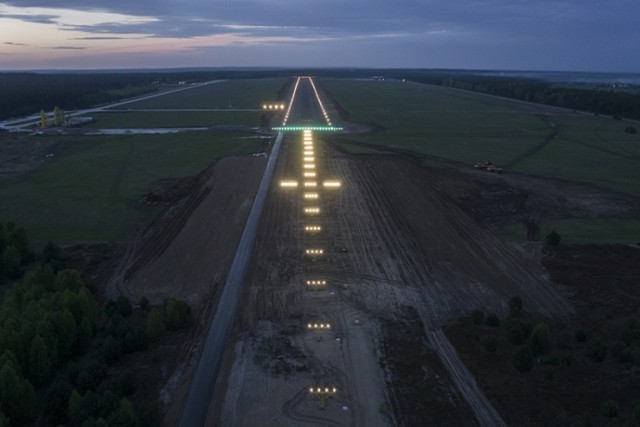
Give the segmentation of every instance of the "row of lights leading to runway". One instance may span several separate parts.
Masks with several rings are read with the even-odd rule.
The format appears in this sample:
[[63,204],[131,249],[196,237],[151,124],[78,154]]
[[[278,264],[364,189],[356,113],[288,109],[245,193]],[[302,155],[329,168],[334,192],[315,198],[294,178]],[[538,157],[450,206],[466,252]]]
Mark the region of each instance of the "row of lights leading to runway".
[[283,120],[282,125],[283,129],[285,127],[289,117],[297,91],[300,80],[300,77],[298,77],[295,84],[291,99],[289,103]]
[[[315,161],[313,147],[313,137],[310,129],[303,131],[303,174],[304,178],[316,178],[316,172],[308,169],[315,169]],[[309,393],[318,397],[323,401],[331,395],[337,393],[337,387],[309,387]],[[331,323],[308,323],[306,327],[310,330],[315,330],[319,333],[324,330],[331,330]],[[319,279],[312,279],[305,282],[308,287],[326,287],[327,281]],[[321,256],[325,253],[323,249],[306,249],[305,254],[312,257]],[[302,197],[306,200],[319,200],[319,194],[314,192],[304,192]],[[307,215],[320,214],[320,207],[305,207],[304,210]],[[321,232],[321,226],[315,225],[308,225],[304,228],[306,232]],[[319,182],[309,180],[303,183],[305,188],[316,188]],[[332,183],[329,181],[325,181],[323,186],[327,187],[327,183]]]
[[311,84],[316,97],[317,101],[320,106],[325,119],[328,125],[328,126],[332,126],[332,124],[327,111],[324,106],[320,98],[319,94],[311,77],[308,77],[309,81]]

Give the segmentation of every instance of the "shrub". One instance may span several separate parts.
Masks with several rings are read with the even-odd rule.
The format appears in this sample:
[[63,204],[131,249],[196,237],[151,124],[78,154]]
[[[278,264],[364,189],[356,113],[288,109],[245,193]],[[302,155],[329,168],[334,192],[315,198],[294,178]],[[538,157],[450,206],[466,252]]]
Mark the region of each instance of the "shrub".
[[547,353],[550,348],[549,331],[548,326],[544,323],[538,323],[534,328],[528,341],[533,354],[536,356]]
[[603,415],[604,415],[610,418],[615,418],[618,414],[618,407],[615,401],[611,400],[609,400],[603,404],[602,411]]
[[523,323],[518,320],[514,319],[510,319],[507,324],[507,332],[509,341],[511,344],[518,345],[523,344],[527,336],[527,328]]
[[561,236],[554,230],[545,237],[545,241],[546,245],[551,246],[558,246],[561,240]]
[[190,323],[191,315],[191,310],[187,303],[184,301],[172,297],[165,300],[165,321],[168,329],[175,330],[185,327]]
[[512,317],[520,317],[522,313],[522,299],[516,296],[512,297],[509,301],[509,316]]
[[512,362],[514,366],[519,372],[526,373],[532,370],[533,366],[533,356],[529,347],[524,346],[517,350],[512,357]]
[[119,312],[123,317],[127,317],[131,315],[132,313],[132,308],[131,304],[129,300],[126,296],[122,295],[121,295],[116,299],[115,303],[117,308]]
[[494,313],[490,313],[487,317],[486,321],[489,326],[493,327],[497,327],[500,325],[500,321],[499,317],[495,314]]
[[141,309],[145,311],[147,311],[149,308],[149,301],[146,297],[142,296],[139,302],[139,304]]
[[634,360],[634,355],[631,347],[627,345],[621,344],[614,348],[613,353],[619,363],[632,364]]
[[591,360],[597,363],[601,363],[605,359],[607,352],[607,348],[600,340],[596,340],[590,344],[587,350],[587,357]]
[[149,313],[147,320],[147,332],[151,340],[157,340],[165,331],[164,325],[159,311],[157,308],[153,308]]
[[484,312],[479,309],[475,309],[471,314],[471,318],[474,324],[482,324],[484,320]]
[[483,336],[481,340],[481,344],[484,350],[488,352],[495,352],[497,348],[496,340],[493,337],[489,336]]
[[4,274],[8,277],[12,279],[17,279],[21,277],[23,272],[21,266],[21,262],[22,262],[20,254],[18,250],[15,246],[8,246],[4,252],[3,257]]

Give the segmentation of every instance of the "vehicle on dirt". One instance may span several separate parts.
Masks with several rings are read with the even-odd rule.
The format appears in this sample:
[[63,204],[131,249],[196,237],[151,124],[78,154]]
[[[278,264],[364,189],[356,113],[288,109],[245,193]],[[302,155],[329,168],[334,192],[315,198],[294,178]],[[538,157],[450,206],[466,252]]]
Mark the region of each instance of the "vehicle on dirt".
[[492,163],[493,162],[489,160],[482,163],[476,163],[474,166],[475,169],[484,170],[488,172],[494,173],[498,173],[499,174],[503,172],[503,169],[497,167]]

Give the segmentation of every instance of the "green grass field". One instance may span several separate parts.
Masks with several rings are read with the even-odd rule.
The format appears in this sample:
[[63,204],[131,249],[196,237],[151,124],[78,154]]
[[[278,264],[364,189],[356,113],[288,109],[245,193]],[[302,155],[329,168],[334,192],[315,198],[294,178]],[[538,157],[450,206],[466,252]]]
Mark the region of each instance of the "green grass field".
[[[565,219],[561,220],[544,221],[541,228],[541,241],[544,242],[544,237],[554,230],[562,236],[561,244],[609,243],[631,243],[635,244],[640,243],[640,222],[636,219]],[[498,235],[503,238],[509,240],[522,242],[526,240],[526,233],[523,225],[510,225],[499,230]]]
[[[84,137],[87,144],[73,148],[21,177],[0,183],[0,217],[3,221],[13,220],[26,227],[32,240],[41,241],[53,240],[59,243],[107,241],[121,241],[147,222],[161,208],[150,208],[136,202],[162,179],[196,175],[216,158],[225,155],[255,152],[261,144],[258,138],[236,133],[185,132],[171,135],[133,135]],[[61,143],[65,137],[59,137]]]
[[259,126],[260,112],[240,111],[216,112],[189,111],[151,112],[133,110],[129,112],[111,111],[89,114],[95,121],[84,127],[106,129],[165,128],[182,127],[205,127],[219,125],[236,125]]
[[211,84],[207,86],[190,89],[163,96],[128,104],[125,108],[138,109],[168,109],[191,108],[197,109],[216,108],[261,108],[262,102],[267,101],[275,101],[278,93],[289,81],[288,79],[249,79],[245,80],[232,80]]
[[361,81],[324,79],[319,82],[323,88],[327,89],[350,114],[349,121],[376,124],[384,127],[386,131],[348,135],[349,139],[400,148],[471,164],[490,159],[499,166],[515,161],[511,170],[544,176],[587,183],[640,197],[640,135],[632,135],[624,132],[627,122],[600,117],[554,114],[550,116],[559,129],[559,135],[532,155],[525,155],[537,147],[553,132],[545,119],[538,116],[527,104],[469,92],[408,82],[390,81]]

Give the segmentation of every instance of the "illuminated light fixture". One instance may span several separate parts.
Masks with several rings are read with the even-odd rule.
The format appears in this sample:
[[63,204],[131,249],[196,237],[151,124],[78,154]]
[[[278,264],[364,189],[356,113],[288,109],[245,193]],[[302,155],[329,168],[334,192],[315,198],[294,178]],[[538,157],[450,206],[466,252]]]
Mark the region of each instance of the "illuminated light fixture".
[[306,283],[306,285],[311,286],[324,286],[327,284],[326,280],[307,280]]
[[305,183],[304,181],[304,186],[307,187],[315,187],[317,186],[317,182],[313,181],[306,181]]
[[314,157],[312,156],[305,156],[303,159],[303,161],[307,162],[311,162],[315,161]]
[[312,394],[333,394],[337,393],[337,388],[335,387],[310,387],[308,391]]
[[298,185],[297,181],[288,181],[282,180],[284,181],[280,181],[280,186],[286,188],[298,187],[296,186]]
[[[295,132],[300,131],[308,127],[303,126],[286,126],[286,122],[282,126],[276,127],[272,127],[272,130],[276,131],[291,132]],[[331,125],[326,126],[311,126],[307,128],[309,128],[318,131],[342,131],[344,127],[338,127]]]
[[319,226],[305,226],[305,231],[310,232],[317,232],[321,231],[321,227]]
[[330,329],[331,327],[332,326],[328,323],[308,323],[307,325],[308,329]]
[[311,178],[312,178],[316,177],[316,173],[314,172],[304,172],[304,177]]
[[334,188],[341,187],[341,182],[339,181],[324,181],[323,186],[327,188]]
[[303,168],[304,167],[306,169],[315,169],[315,164],[304,164]]
[[304,208],[304,212],[308,214],[319,214],[320,212],[320,208],[316,207],[311,207],[307,208]]
[[305,252],[308,255],[321,255],[325,252],[321,249],[306,249]]
[[304,196],[305,199],[311,199],[315,200],[319,198],[319,197],[318,193],[305,193]]
[[313,151],[314,150],[305,150],[303,153],[303,155],[312,155],[314,154]]
[[[287,111],[286,111],[284,119],[281,126],[285,127],[289,117],[294,100],[296,95],[300,80],[300,77],[298,77],[295,84],[291,99],[288,105]],[[284,129],[279,129],[282,130]]]

